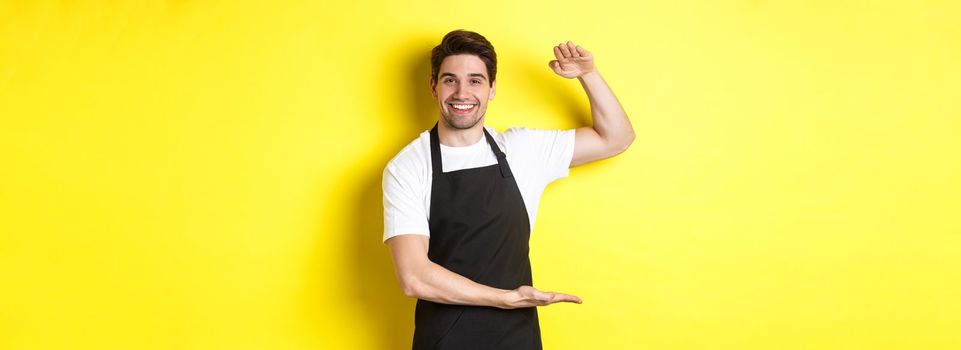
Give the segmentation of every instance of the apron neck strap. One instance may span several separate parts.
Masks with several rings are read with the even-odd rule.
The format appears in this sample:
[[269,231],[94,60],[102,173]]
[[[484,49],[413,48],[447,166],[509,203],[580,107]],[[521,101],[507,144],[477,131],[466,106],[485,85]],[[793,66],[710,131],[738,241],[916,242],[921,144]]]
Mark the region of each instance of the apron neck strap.
[[[438,123],[435,123],[434,127],[430,130],[430,142],[432,166],[432,171],[435,176],[442,173],[442,163],[438,131]],[[503,178],[509,178],[513,177],[512,173],[506,159],[506,154],[500,150],[495,141],[486,128],[482,127],[484,135],[490,148],[495,155]]]
[[501,174],[503,178],[510,178],[513,176],[507,162],[506,158],[506,154],[500,150],[492,136],[488,132],[486,128],[482,128],[486,139],[492,151],[495,155],[500,169]]
[[438,125],[436,122],[434,126],[430,131],[430,144],[432,165],[432,169],[434,177],[437,178],[442,172],[443,167],[442,166],[441,154],[439,141],[438,130],[437,132]]

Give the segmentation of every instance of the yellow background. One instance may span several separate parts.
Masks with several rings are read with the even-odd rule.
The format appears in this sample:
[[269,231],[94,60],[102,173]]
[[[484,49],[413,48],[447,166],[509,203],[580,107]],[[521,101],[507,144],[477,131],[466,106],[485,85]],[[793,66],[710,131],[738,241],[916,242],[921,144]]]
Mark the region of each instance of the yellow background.
[[397,286],[382,234],[381,172],[388,159],[437,119],[427,86],[429,49],[450,29],[477,30],[493,42],[499,53],[498,95],[488,110],[488,125],[569,128],[588,123],[590,109],[578,83],[555,76],[547,67],[555,43],[570,39],[586,47],[630,115],[638,135],[631,149],[617,158],[578,168],[546,190],[531,245],[536,285],[582,296],[583,305],[561,304],[540,309],[545,346],[554,349],[961,349],[961,51],[961,5],[951,1],[753,1],[693,2],[515,1],[459,2],[9,1],[0,6],[0,349],[398,349],[410,347],[414,304]]

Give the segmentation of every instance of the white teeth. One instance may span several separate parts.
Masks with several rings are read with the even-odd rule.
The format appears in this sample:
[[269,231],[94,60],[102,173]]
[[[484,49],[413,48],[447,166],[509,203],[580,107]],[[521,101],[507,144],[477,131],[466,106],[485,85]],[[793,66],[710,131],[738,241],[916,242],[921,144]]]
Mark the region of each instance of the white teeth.
[[453,106],[455,109],[464,110],[468,110],[472,108],[473,108],[474,105],[469,104],[465,105],[454,104]]

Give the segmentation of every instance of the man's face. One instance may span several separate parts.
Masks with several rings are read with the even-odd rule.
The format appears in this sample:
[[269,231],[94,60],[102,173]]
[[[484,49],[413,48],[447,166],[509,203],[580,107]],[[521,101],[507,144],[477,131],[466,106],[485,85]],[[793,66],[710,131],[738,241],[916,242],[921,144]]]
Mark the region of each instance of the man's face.
[[486,111],[487,102],[494,99],[496,84],[490,84],[485,64],[478,56],[469,54],[450,55],[444,59],[439,67],[437,81],[432,81],[432,95],[439,105],[441,114],[447,124],[456,129],[470,129],[481,121]]

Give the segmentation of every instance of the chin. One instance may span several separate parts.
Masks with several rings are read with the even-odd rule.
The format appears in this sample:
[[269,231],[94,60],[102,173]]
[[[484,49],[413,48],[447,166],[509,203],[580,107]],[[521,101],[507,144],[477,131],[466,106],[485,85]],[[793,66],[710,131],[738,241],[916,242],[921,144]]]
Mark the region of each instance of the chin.
[[445,119],[448,125],[456,129],[460,129],[461,130],[473,128],[475,126],[481,121],[482,117],[464,116],[465,117],[449,116],[445,115]]

